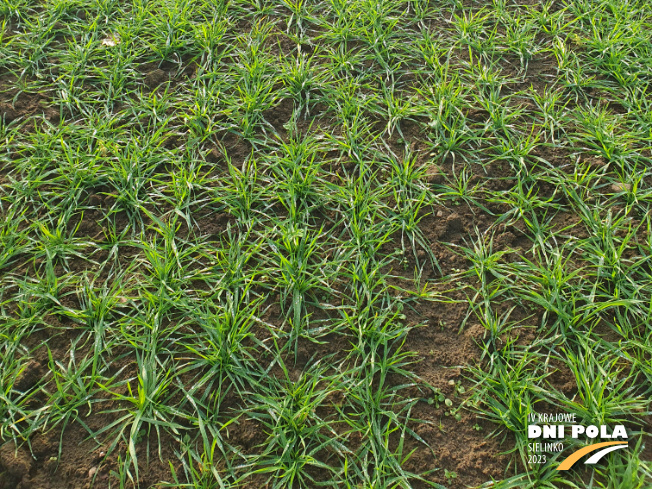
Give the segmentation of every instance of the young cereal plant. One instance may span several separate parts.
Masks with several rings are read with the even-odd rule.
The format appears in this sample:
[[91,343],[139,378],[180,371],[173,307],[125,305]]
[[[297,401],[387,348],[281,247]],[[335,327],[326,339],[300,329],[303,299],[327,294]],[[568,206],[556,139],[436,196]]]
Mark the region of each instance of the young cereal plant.
[[301,136],[295,128],[293,132],[288,136],[286,141],[280,141],[280,151],[270,159],[270,165],[277,196],[288,212],[291,220],[299,222],[313,210],[321,205],[328,198],[323,195],[323,183],[320,178],[322,162],[320,151],[320,141],[312,135]]
[[574,375],[578,391],[576,396],[572,399],[568,399],[564,396],[559,396],[559,403],[564,406],[565,412],[573,413],[586,424],[599,425],[630,424],[639,424],[639,419],[648,407],[649,403],[635,377],[628,375],[624,375],[626,367],[620,366],[620,360],[617,352],[611,348],[601,351],[597,347],[592,340],[579,338],[576,353],[564,347],[562,360]]
[[[430,76],[434,73],[437,78],[441,79],[445,79],[450,67],[448,60],[450,53],[448,49],[443,44],[439,38],[429,29],[423,29],[421,35],[417,39],[416,47],[421,55],[426,66],[426,69],[420,69],[424,76]],[[447,62],[441,62],[445,60]]]
[[[73,341],[68,352],[69,357],[67,363],[55,359],[48,346],[48,367],[53,376],[48,388],[54,384],[55,390],[49,393],[49,400],[50,408],[43,426],[44,431],[49,424],[49,430],[62,423],[62,437],[66,427],[70,422],[75,421],[79,423],[90,433],[90,429],[82,419],[92,414],[94,405],[101,401],[98,398],[99,384],[109,386],[120,383],[117,380],[125,367],[112,374],[110,363],[103,362],[99,365],[96,351],[77,359],[77,355],[83,346],[78,345],[78,341]],[[61,456],[62,444],[59,445],[59,457]]]
[[208,189],[209,178],[207,174],[207,170],[199,157],[188,151],[184,158],[180,161],[175,169],[170,175],[171,180],[165,189],[169,195],[164,195],[164,200],[170,204],[174,213],[183,218],[189,229],[196,227],[192,210],[203,205],[210,200],[207,195]]
[[75,285],[78,279],[70,273],[66,273],[60,277],[52,262],[46,261],[43,267],[45,272],[37,270],[34,278],[15,279],[15,283],[19,288],[19,292],[16,299],[23,314],[31,314],[36,315],[47,311],[65,315],[65,307],[62,303],[62,299],[75,292],[66,290]]
[[324,73],[320,71],[315,63],[316,55],[308,55],[299,49],[298,53],[294,56],[281,57],[280,63],[282,68],[282,78],[291,99],[298,104],[297,114],[305,110],[306,116],[309,111],[311,96],[314,91],[319,88],[325,78]]
[[491,59],[486,62],[482,58],[477,58],[476,61],[464,62],[465,67],[463,71],[464,75],[475,84],[479,88],[484,91],[500,91],[502,86],[509,84],[510,80],[501,74],[499,61]]
[[230,178],[219,179],[219,186],[215,193],[214,199],[217,204],[224,205],[241,226],[252,229],[254,225],[262,219],[261,212],[258,208],[262,201],[263,190],[259,180],[258,164],[252,153],[243,163],[241,169],[234,166],[230,158],[226,155]]
[[574,320],[576,316],[576,306],[582,296],[574,285],[583,272],[582,268],[571,269],[569,263],[573,256],[571,244],[561,248],[554,248],[548,251],[539,245],[534,248],[537,253],[537,264],[523,257],[526,265],[531,271],[527,280],[530,284],[523,288],[515,289],[521,298],[543,308],[544,312],[541,318],[540,330],[545,328],[548,333],[559,332],[565,337],[570,334],[574,334]]
[[521,17],[512,22],[508,23],[506,27],[506,32],[505,39],[508,51],[518,55],[522,69],[527,70],[528,64],[533,58],[535,54],[543,49],[535,43],[538,32],[536,23],[531,20],[525,20]]
[[[314,14],[314,6],[309,2],[305,0],[282,0],[282,2],[291,13],[290,17],[287,21],[287,27],[286,32],[290,35],[296,38],[297,44],[303,43],[306,39],[310,39],[307,33],[308,24],[315,21]],[[294,35],[290,32],[295,25],[297,33]]]
[[148,190],[152,188],[151,179],[163,156],[155,156],[146,141],[142,140],[134,135],[132,139],[117,158],[111,160],[112,170],[109,179],[116,192],[114,196],[116,201],[109,210],[108,215],[124,210],[127,214],[132,228],[145,228],[141,213],[150,199]]
[[24,380],[25,369],[30,368],[30,354],[20,342],[28,335],[28,330],[18,321],[3,315],[2,319],[7,328],[0,329],[0,350],[3,360],[0,364],[0,437],[4,440],[11,438],[15,440],[24,439],[41,427],[41,417],[47,417],[48,405],[34,409],[33,400],[39,392],[40,382],[34,385]]
[[473,145],[479,138],[469,126],[464,110],[467,105],[466,94],[467,90],[457,73],[449,74],[448,69],[442,75],[442,79],[436,84],[425,89],[418,90],[419,95],[424,98],[424,115],[430,118],[428,137],[433,148],[433,156],[443,160],[451,156],[455,161],[458,156],[466,157]]
[[632,147],[634,142],[631,135],[621,130],[623,122],[621,117],[611,114],[606,107],[596,107],[591,105],[586,109],[577,109],[576,114],[579,129],[572,139],[577,145],[582,144],[588,146],[590,152],[601,156],[609,163],[619,163],[620,168],[626,168],[627,162],[636,156],[636,150]]
[[450,199],[454,205],[459,205],[459,199],[465,202],[472,208],[480,208],[486,210],[482,205],[477,197],[481,192],[483,185],[472,173],[468,165],[464,163],[461,171],[455,172],[454,166],[452,175],[445,175],[446,184],[438,184],[433,186],[433,191],[437,198]]
[[257,143],[256,131],[268,123],[264,120],[263,113],[275,105],[278,99],[278,94],[273,90],[277,80],[277,75],[268,68],[273,65],[270,55],[264,50],[264,43],[271,33],[272,25],[259,22],[252,29],[250,34],[239,39],[241,45],[237,51],[240,61],[236,66],[236,76],[238,81],[233,92],[225,96],[225,109],[224,114],[233,121],[235,131],[243,138],[253,143]]
[[479,95],[473,95],[476,102],[489,116],[484,125],[484,133],[488,133],[493,136],[498,136],[509,137],[511,133],[518,133],[520,129],[518,121],[525,113],[524,107],[515,107],[511,106],[510,102],[513,97],[512,95],[501,96],[501,87],[496,88],[490,88],[480,91]]
[[378,289],[383,289],[385,286],[385,276],[381,270],[383,265],[387,264],[389,260],[378,260],[376,256],[376,246],[388,241],[389,234],[386,234],[374,240],[372,235],[371,239],[360,236],[356,236],[359,246],[351,245],[345,256],[349,265],[343,269],[343,273],[350,281],[348,287],[351,291],[358,311],[359,311],[370,305],[383,295],[378,295]]
[[[176,454],[181,463],[185,479],[177,476],[177,471],[170,461],[170,469],[175,483],[161,483],[161,487],[197,489],[213,489],[217,486],[221,489],[236,489],[241,486],[237,483],[237,473],[229,459],[230,455],[226,453],[227,449],[235,451],[235,448],[226,446],[216,437],[212,442],[206,442],[202,450],[197,450],[192,444],[184,442],[181,446],[181,450]],[[220,466],[227,466],[222,471]]]
[[409,96],[400,92],[396,87],[394,83],[389,86],[383,83],[381,87],[382,91],[381,105],[385,109],[383,113],[387,120],[386,132],[390,137],[395,129],[403,140],[405,137],[400,128],[401,121],[414,120],[413,118],[418,112],[418,106],[413,96]]
[[502,335],[508,334],[516,325],[515,321],[509,319],[516,306],[513,306],[501,315],[490,306],[490,300],[495,300],[499,297],[499,293],[494,292],[488,299],[485,295],[485,302],[478,305],[476,315],[479,322],[489,334],[489,339],[487,343],[494,349],[498,350],[501,344],[503,344]]
[[383,283],[375,284],[377,290],[371,299],[361,304],[359,298],[356,302],[355,307],[350,314],[345,310],[341,311],[343,324],[355,338],[354,350],[366,355],[372,349],[382,345],[389,345],[394,341],[405,337],[410,329],[403,321],[405,317],[398,306],[393,302],[387,292],[387,287],[382,287]]
[[[231,18],[225,17],[225,13],[224,3],[217,6],[211,5],[218,11],[213,18],[204,17],[203,22],[193,25],[195,41],[197,48],[202,54],[200,66],[209,71],[213,70],[215,65],[219,64],[223,57],[227,56],[231,52],[232,47],[227,37],[227,31],[230,26]],[[202,74],[201,70],[198,74]]]
[[[460,14],[454,13],[452,23],[457,33],[460,44],[468,46],[469,60],[473,60],[473,51],[485,53],[485,43],[490,45],[494,43],[493,38],[496,34],[496,28],[491,32],[486,28],[487,20],[492,15],[483,8],[475,12],[468,13],[464,11]],[[488,34],[488,39],[484,39],[482,34]]]
[[342,185],[337,187],[333,199],[337,212],[343,215],[343,222],[351,247],[356,254],[373,258],[378,250],[389,238],[395,227],[388,225],[387,208],[384,201],[389,191],[385,186],[374,186],[377,172],[372,172],[370,164],[364,163],[357,168],[357,175],[347,176]]
[[61,264],[67,271],[70,265],[69,260],[73,258],[84,260],[86,259],[84,252],[90,243],[74,237],[81,223],[81,218],[72,232],[68,230],[68,220],[72,217],[66,213],[60,215],[58,219],[55,227],[51,227],[44,223],[40,222],[36,224],[40,232],[40,239],[32,245],[34,260],[45,259],[46,262],[54,265]]
[[439,265],[424,235],[418,226],[419,222],[425,214],[422,210],[429,207],[433,203],[435,196],[423,182],[427,169],[425,165],[417,166],[418,157],[408,150],[403,157],[399,157],[388,148],[391,172],[388,176],[388,185],[392,190],[394,204],[390,210],[390,219],[396,222],[395,226],[401,230],[401,245],[405,254],[405,235],[409,238],[414,256],[417,257],[417,244],[425,251],[433,265],[439,269]]
[[[110,444],[106,451],[109,455],[121,441],[127,445],[127,451],[124,465],[125,475],[135,484],[139,483],[139,465],[136,444],[144,438],[147,442],[147,455],[149,458],[149,436],[153,427],[156,433],[159,458],[162,460],[161,430],[178,438],[185,427],[178,422],[188,417],[173,400],[177,394],[173,384],[178,374],[177,369],[169,355],[158,355],[154,352],[136,350],[135,357],[136,377],[124,380],[121,384],[126,384],[128,393],[122,394],[117,388],[101,383],[97,384],[109,394],[112,401],[118,401],[119,407],[102,412],[115,414],[119,416],[116,420],[92,433],[93,438],[97,439],[105,433],[109,434]],[[137,389],[132,390],[132,384],[135,380]]]
[[[528,12],[539,25],[542,31],[554,38],[561,38],[571,25],[579,20],[579,17],[566,16],[568,5],[558,9],[559,5],[553,0],[549,0],[543,4],[540,9],[532,9]],[[568,18],[571,21],[564,23]]]
[[[215,302],[221,303],[228,297],[234,297],[244,293],[247,300],[251,300],[252,291],[250,286],[258,276],[258,270],[255,258],[264,242],[262,238],[256,239],[253,233],[248,230],[237,234],[230,226],[226,231],[225,236],[215,252],[215,258],[211,260],[209,271],[205,276],[205,280],[209,286],[210,292],[205,295]],[[261,282],[265,282],[265,277],[259,277]]]
[[369,121],[366,112],[376,101],[376,95],[360,96],[358,92],[363,89],[357,81],[350,81],[335,94],[333,94],[334,99],[331,103],[335,108],[336,125],[342,126],[338,135],[329,135],[330,139],[355,163],[361,172],[369,170],[369,153],[374,142],[381,135],[372,134]]
[[593,266],[593,272],[598,290],[591,295],[598,293],[606,298],[619,299],[637,299],[637,288],[641,282],[637,279],[641,279],[636,272],[648,259],[642,256],[636,264],[626,257],[627,251],[631,249],[630,242],[633,242],[641,223],[637,228],[633,228],[625,215],[613,216],[610,209],[604,219],[598,218],[591,222],[592,237],[585,240],[582,245],[584,259]]
[[[513,340],[509,340],[501,350],[489,351],[487,345],[483,349],[489,363],[486,368],[472,367],[470,371],[477,382],[469,400],[468,405],[481,416],[491,420],[499,426],[493,435],[497,435],[511,433],[516,437],[514,447],[507,451],[508,454],[516,454],[523,468],[534,468],[528,462],[529,447],[530,440],[527,435],[528,415],[537,411],[536,406],[538,402],[549,402],[546,389],[542,386],[542,382],[549,374],[545,372],[546,359],[542,354],[515,345]],[[519,467],[515,467],[517,474]]]
[[473,264],[466,274],[475,274],[480,283],[473,298],[468,302],[472,305],[460,326],[460,332],[473,312],[476,314],[481,323],[490,333],[490,340],[495,346],[495,340],[504,332],[508,331],[508,319],[514,308],[509,310],[499,317],[497,312],[493,312],[491,303],[508,294],[516,281],[517,271],[503,262],[503,256],[510,254],[510,250],[493,251],[494,234],[483,236],[476,228],[477,239],[473,244],[473,248],[462,246],[461,250],[465,257]]
[[596,468],[596,472],[600,477],[596,477],[596,482],[595,487],[602,489],[645,489],[649,487],[650,480],[652,480],[652,467],[649,460],[645,460],[643,453],[645,434],[637,437],[635,446],[631,450],[617,451],[605,466]]
[[125,272],[119,274],[114,270],[110,270],[106,279],[99,286],[94,283],[98,278],[89,279],[88,275],[83,277],[77,292],[80,309],[65,309],[63,313],[86,328],[88,335],[87,342],[92,343],[92,375],[96,375],[103,366],[105,360],[104,356],[112,353],[110,346],[112,342],[110,332],[120,305],[126,303],[130,290],[125,277],[132,271],[128,268]]
[[534,114],[541,119],[539,123],[549,137],[553,144],[557,144],[555,139],[566,135],[564,121],[567,116],[567,109],[568,101],[562,104],[563,96],[562,91],[553,87],[544,86],[541,90],[537,91],[532,86],[530,89],[530,95],[538,109]]
[[[324,65],[329,67],[333,74],[344,78],[337,85],[331,84],[324,91],[324,95],[329,97],[333,96],[336,91],[342,90],[342,84],[346,83],[346,78],[350,78],[351,74],[361,71],[361,67],[365,58],[361,52],[352,50],[346,48],[346,44],[343,42],[334,46],[324,45],[320,50],[319,58]],[[328,34],[324,34],[324,37],[328,35],[332,35],[336,27],[334,25]],[[345,30],[341,36],[346,36],[349,31]]]
[[[568,51],[564,49],[560,49],[560,54],[557,56],[562,77],[560,78],[561,86],[574,100],[576,104],[588,99],[587,91],[592,89],[601,87],[601,82],[596,80],[596,76],[590,76],[586,74],[586,69],[580,58],[572,51]],[[560,46],[564,42],[560,41]]]
[[519,182],[525,185],[531,185],[539,179],[538,163],[547,163],[543,158],[532,156],[532,153],[537,146],[539,141],[539,134],[535,132],[535,128],[533,127],[528,135],[506,133],[506,136],[498,136],[498,145],[492,148],[496,154],[496,160],[503,161],[507,161]]
[[18,36],[17,42],[21,45],[23,53],[20,59],[20,63],[23,69],[20,75],[22,77],[26,75],[42,78],[49,60],[48,53],[50,46],[54,40],[55,36],[54,28],[58,20],[58,14],[40,16],[25,18],[25,31]]
[[105,162],[109,152],[115,150],[115,134],[111,133],[115,118],[102,122],[100,114],[89,116],[88,128],[75,130],[75,137],[65,128],[57,128],[57,134],[60,138],[60,144],[63,155],[53,152],[52,157],[60,159],[58,170],[61,191],[67,190],[61,202],[62,207],[67,208],[79,208],[79,201],[83,199],[88,190],[104,186],[109,182]]
[[338,433],[332,428],[332,422],[319,414],[319,409],[327,404],[328,398],[341,389],[340,373],[328,373],[327,358],[322,361],[310,362],[311,366],[301,374],[295,381],[280,357],[278,364],[282,371],[280,378],[270,376],[256,386],[256,390],[247,393],[249,407],[242,413],[261,423],[267,439],[261,446],[263,452],[249,457],[248,466],[252,468],[244,475],[243,479],[256,474],[269,474],[268,483],[270,488],[277,489],[292,487],[314,487],[319,484],[308,469],[322,469],[331,479],[337,475],[337,464],[333,465],[332,459],[341,459],[348,450],[341,442]]
[[397,48],[397,27],[402,21],[401,15],[396,13],[398,4],[395,0],[363,0],[359,3],[353,4],[353,11],[355,15],[352,28],[357,37],[363,41],[370,49],[366,50],[367,60],[371,62],[370,70],[378,66],[382,68],[386,79],[392,79],[401,62],[395,59],[394,54]]
[[[128,96],[133,93],[133,88],[137,78],[137,74],[134,66],[136,62],[136,55],[133,53],[123,53],[121,49],[120,52],[109,54],[109,62],[108,66],[99,67],[94,65],[90,71],[93,75],[99,79],[97,90],[92,94],[97,100],[98,105],[102,103],[101,107],[106,117],[110,117],[114,112],[116,104],[127,99]],[[77,90],[73,89],[70,94],[77,92],[80,99],[80,106],[88,105],[83,98],[85,94],[81,93]],[[72,107],[75,96],[64,99],[68,106]],[[82,112],[87,112],[87,109]]]
[[223,74],[210,71],[198,75],[195,81],[194,92],[192,103],[188,105],[188,112],[185,117],[185,121],[189,131],[191,140],[201,143],[208,140],[218,132],[221,127],[216,116],[218,113],[218,102],[222,97],[222,92],[225,85],[228,86],[229,80]]
[[289,222],[280,222],[280,236],[277,240],[268,239],[268,245],[272,251],[270,258],[273,270],[277,271],[276,283],[280,289],[280,303],[291,328],[289,336],[290,342],[296,348],[300,337],[305,336],[310,323],[309,319],[310,315],[309,308],[312,298],[317,303],[316,296],[329,291],[328,274],[328,259],[320,256],[320,242],[323,238],[323,229],[313,233],[308,229]]
[[29,2],[26,0],[0,0],[0,15],[9,19],[22,19],[27,13],[27,12],[32,9],[28,8]]
[[488,290],[489,284],[495,280],[499,280],[503,284],[507,286],[514,282],[514,271],[505,261],[503,257],[513,251],[509,250],[494,251],[495,228],[490,235],[488,232],[482,233],[476,228],[477,239],[472,244],[473,247],[461,247],[467,259],[471,261],[472,267],[468,273],[475,273],[481,284],[480,290]]
[[12,264],[20,255],[23,252],[27,251],[28,247],[26,243],[28,233],[24,230],[20,230],[21,224],[26,221],[25,212],[25,208],[19,213],[18,207],[14,206],[10,206],[7,210],[3,212],[3,203],[0,197],[0,211],[2,215],[0,219],[0,271]]
[[[171,59],[172,54],[179,61],[182,56],[195,53],[193,24],[190,20],[196,3],[190,0],[159,0],[148,4],[148,9],[151,9],[151,13],[148,17],[149,23],[145,28],[148,33],[149,47],[154,52],[163,60]],[[215,2],[219,5],[222,2]]]
[[[168,114],[171,112],[173,104],[173,97],[169,86],[166,85],[161,91],[152,91],[151,93],[141,92],[136,94],[129,110],[131,112],[132,120],[136,122],[135,126],[139,134],[148,134],[153,133],[159,135],[166,134],[169,124],[175,118]],[[155,148],[158,142],[157,138],[153,138]]]
[[405,469],[405,465],[416,450],[407,451],[406,442],[410,437],[420,443],[426,443],[407,425],[412,421],[420,422],[412,418],[411,411],[418,400],[403,396],[402,390],[417,385],[411,382],[397,386],[389,382],[389,375],[397,373],[411,381],[413,377],[407,370],[412,358],[410,353],[401,351],[405,340],[405,335],[395,341],[371,343],[365,352],[355,350],[351,353],[357,360],[358,365],[348,373],[352,378],[346,382],[349,386],[345,404],[339,409],[350,428],[349,433],[361,433],[365,440],[354,454],[348,456],[345,463],[343,476],[348,486],[371,488],[388,487],[410,489],[416,481],[441,489],[440,485],[427,481],[425,477],[430,471],[420,475]]
[[251,286],[251,281],[244,290],[227,293],[221,304],[206,306],[198,310],[194,308],[189,315],[189,324],[199,328],[197,333],[184,340],[184,345],[193,356],[188,359],[186,370],[190,371],[197,370],[197,375],[187,393],[200,406],[206,406],[212,396],[217,409],[227,390],[234,385],[243,389],[251,379],[255,379],[259,372],[254,353],[266,348],[253,334],[252,329],[256,322],[261,299],[251,301],[247,298],[248,290]]

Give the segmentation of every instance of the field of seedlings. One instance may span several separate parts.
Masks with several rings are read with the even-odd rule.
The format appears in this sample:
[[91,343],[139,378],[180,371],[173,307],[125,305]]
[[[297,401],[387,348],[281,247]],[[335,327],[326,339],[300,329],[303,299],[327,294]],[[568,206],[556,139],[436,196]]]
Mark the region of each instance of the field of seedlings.
[[[652,8],[643,0],[0,0],[0,489],[172,488],[215,489],[349,489],[494,488],[648,489],[652,487],[652,51]],[[555,470],[571,452],[602,440],[565,437],[563,451],[540,456],[528,436],[528,423],[536,413],[565,413],[583,425],[626,426],[628,446],[591,465],[578,462],[570,471]]]

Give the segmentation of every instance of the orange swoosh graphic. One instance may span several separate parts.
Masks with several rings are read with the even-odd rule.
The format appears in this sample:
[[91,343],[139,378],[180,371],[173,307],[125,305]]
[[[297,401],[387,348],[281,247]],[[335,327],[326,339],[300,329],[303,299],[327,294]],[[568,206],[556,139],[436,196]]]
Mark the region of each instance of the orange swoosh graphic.
[[560,464],[556,470],[567,470],[571,468],[574,464],[578,460],[585,455],[589,453],[604,447],[620,444],[624,445],[628,442],[617,441],[612,442],[606,442],[595,444],[593,444],[576,451],[569,456]]

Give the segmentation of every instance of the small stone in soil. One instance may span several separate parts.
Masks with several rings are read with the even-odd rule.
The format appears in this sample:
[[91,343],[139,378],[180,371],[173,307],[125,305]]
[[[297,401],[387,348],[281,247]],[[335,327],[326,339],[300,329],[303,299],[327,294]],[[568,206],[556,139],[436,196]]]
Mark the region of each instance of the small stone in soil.
[[623,192],[627,192],[631,191],[632,187],[632,185],[627,183],[616,183],[612,184],[610,188],[611,188],[612,192],[616,193]]

